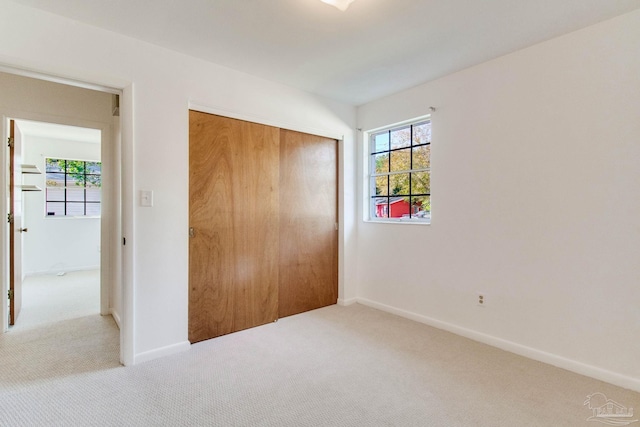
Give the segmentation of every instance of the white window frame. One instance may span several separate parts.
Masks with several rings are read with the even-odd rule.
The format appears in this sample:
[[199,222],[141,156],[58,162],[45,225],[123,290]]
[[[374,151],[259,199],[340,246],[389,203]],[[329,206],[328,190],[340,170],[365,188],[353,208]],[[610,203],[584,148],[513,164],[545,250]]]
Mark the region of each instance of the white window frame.
[[[101,218],[102,202],[102,186],[99,187],[100,201],[91,201],[87,199],[86,187],[83,186],[83,201],[73,201],[67,200],[67,186],[62,187],[65,192],[65,200],[63,201],[49,200],[48,190],[50,187],[47,183],[47,162],[49,159],[53,160],[57,160],[88,163],[99,163],[101,170],[100,174],[87,174],[85,171],[85,186],[86,184],[86,175],[99,175],[101,184],[103,179],[102,170],[102,160],[90,160],[70,158],[60,157],[53,157],[47,156],[45,159],[45,188],[44,195],[45,219],[61,220],[66,219],[97,218]],[[63,215],[48,215],[48,203],[73,203],[82,204],[84,208],[85,213],[80,215],[71,215],[67,214]],[[100,208],[100,214],[86,214],[86,204],[98,205]],[[66,176],[70,174],[66,171],[60,172]]]
[[[368,222],[431,225],[431,163],[429,154],[429,167],[411,168],[405,170],[382,173],[376,173],[375,168],[375,158],[374,153],[390,152],[390,155],[394,151],[413,147],[413,132],[411,136],[412,140],[410,146],[393,149],[389,140],[389,150],[377,151],[374,146],[374,137],[385,132],[390,132],[427,123],[432,127],[431,115],[426,115],[391,125],[369,130],[363,133],[365,150],[364,151],[365,157],[364,161],[366,170],[365,185],[364,184],[366,201],[365,212],[368,212],[364,220]],[[423,217],[413,217],[411,202],[409,208],[410,212],[407,217],[378,217],[376,213],[376,190],[375,177],[380,176],[388,176],[400,174],[420,173],[425,172],[429,174],[429,189],[427,195],[429,199],[429,212]],[[408,197],[425,197],[416,195],[424,193],[413,193],[410,189]],[[393,197],[390,193],[381,197],[389,197],[389,202]],[[425,145],[431,146],[432,142],[431,137]],[[386,204],[388,210],[391,204]]]

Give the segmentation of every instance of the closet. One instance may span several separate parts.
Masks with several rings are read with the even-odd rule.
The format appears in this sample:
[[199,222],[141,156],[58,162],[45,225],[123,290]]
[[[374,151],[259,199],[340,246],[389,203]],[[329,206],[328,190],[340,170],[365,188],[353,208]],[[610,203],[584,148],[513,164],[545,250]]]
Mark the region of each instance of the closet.
[[189,112],[189,338],[192,343],[272,322],[279,318],[337,303],[337,140],[194,111]]

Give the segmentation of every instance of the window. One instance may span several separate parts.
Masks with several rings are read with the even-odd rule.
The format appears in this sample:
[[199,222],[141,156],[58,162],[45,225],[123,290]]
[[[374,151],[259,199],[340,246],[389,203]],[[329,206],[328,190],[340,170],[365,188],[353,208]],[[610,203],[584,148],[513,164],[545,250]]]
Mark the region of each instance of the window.
[[430,223],[431,215],[430,170],[431,120],[423,119],[412,123],[375,131],[369,133],[369,190],[370,218],[376,220]]
[[99,216],[101,211],[101,163],[97,162],[74,160],[46,158],[46,216],[53,217]]

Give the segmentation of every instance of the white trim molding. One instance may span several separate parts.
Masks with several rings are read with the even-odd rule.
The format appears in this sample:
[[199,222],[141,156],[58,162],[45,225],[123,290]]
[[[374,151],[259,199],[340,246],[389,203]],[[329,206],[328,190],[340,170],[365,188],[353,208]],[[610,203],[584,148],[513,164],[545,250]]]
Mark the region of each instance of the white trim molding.
[[133,365],[137,364],[142,363],[166,356],[175,354],[189,350],[191,345],[189,341],[184,341],[178,343],[167,346],[149,351],[141,353],[135,355]]
[[599,380],[621,387],[640,392],[640,379],[631,377],[580,362],[503,339],[432,318],[364,298],[357,298],[358,303],[428,325],[438,329],[444,330],[466,338],[492,346],[518,355]]

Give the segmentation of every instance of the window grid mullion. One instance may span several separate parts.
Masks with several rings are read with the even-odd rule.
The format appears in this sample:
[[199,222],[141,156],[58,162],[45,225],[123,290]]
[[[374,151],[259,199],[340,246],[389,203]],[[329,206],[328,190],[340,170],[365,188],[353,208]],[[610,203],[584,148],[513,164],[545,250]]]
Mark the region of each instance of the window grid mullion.
[[67,160],[64,160],[64,216],[67,216]]
[[424,172],[430,172],[430,168],[420,168],[422,169],[408,170],[404,170],[387,173],[388,172],[380,173],[373,173],[369,175],[372,177],[387,176],[403,174],[409,173]]
[[[412,197],[411,195],[413,191],[412,182],[412,172],[409,172],[409,217],[411,220],[412,216]],[[409,154],[410,158],[410,170],[413,171],[413,125],[411,125],[410,128],[410,146],[409,150],[410,150]]]
[[[412,194],[412,196],[417,197],[423,197],[430,196],[430,193],[415,193],[417,194]],[[407,194],[397,194],[399,195],[394,195],[394,197],[408,197],[411,195]],[[371,199],[384,198],[388,196],[384,196],[374,195],[375,196],[371,196]]]
[[[399,151],[409,148],[407,147],[398,147],[400,148],[389,149],[375,152],[370,152],[370,155],[376,155],[391,152]],[[431,142],[426,142],[428,143],[424,143],[413,145],[413,147],[417,147],[426,146],[431,144]]]
[[391,197],[390,185],[391,163],[391,130],[389,130],[388,133],[388,138],[389,144],[387,154],[388,152],[388,170],[389,174],[387,177],[387,191],[386,206],[387,208],[386,213],[386,217],[389,218],[391,213],[391,205],[390,201]]
[[83,213],[86,217],[87,213],[87,208],[86,203],[87,195],[86,190],[87,176],[86,171],[87,167],[86,162],[83,162],[83,182],[84,186],[83,191]]

